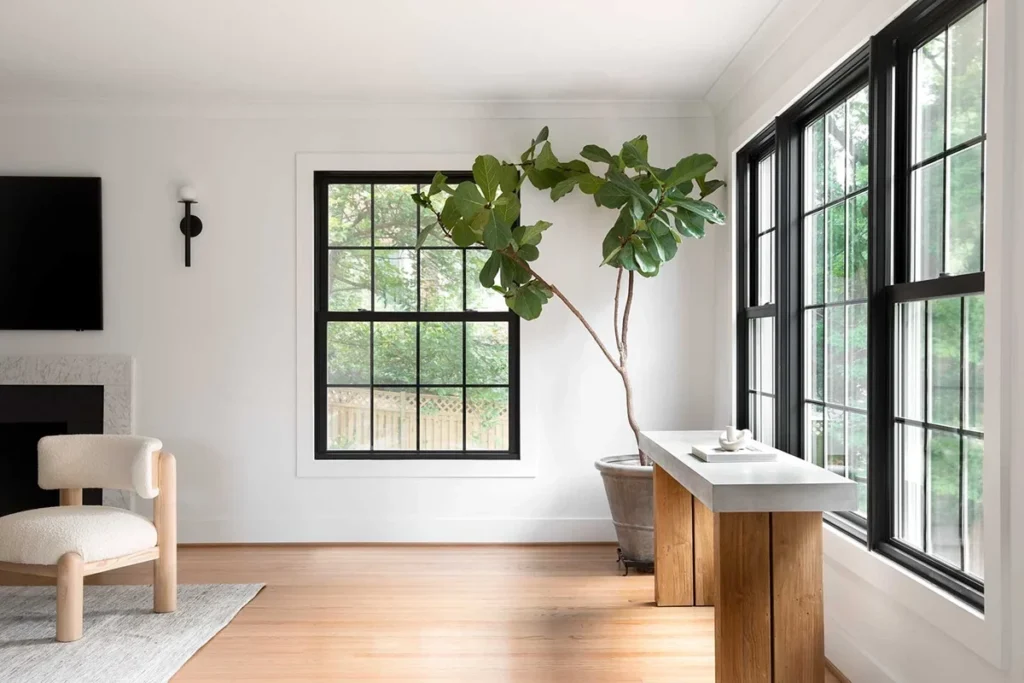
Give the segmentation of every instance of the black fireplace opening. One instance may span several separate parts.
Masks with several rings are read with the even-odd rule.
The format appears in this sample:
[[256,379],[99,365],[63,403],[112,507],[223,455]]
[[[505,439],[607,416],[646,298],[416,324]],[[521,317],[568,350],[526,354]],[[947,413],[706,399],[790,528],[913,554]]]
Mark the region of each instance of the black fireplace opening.
[[[96,385],[0,385],[0,516],[25,510],[59,505],[59,491],[39,489],[38,482],[37,444],[42,437],[51,435],[103,433],[103,387]],[[83,504],[96,505],[102,504],[102,491],[98,489],[85,489],[83,496]]]

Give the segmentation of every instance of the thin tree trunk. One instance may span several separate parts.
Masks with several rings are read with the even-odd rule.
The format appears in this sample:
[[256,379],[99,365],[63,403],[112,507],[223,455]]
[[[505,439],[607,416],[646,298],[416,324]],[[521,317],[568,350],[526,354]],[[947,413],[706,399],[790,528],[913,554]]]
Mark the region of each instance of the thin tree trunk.
[[634,411],[632,384],[627,370],[629,321],[632,305],[635,281],[635,272],[628,271],[627,295],[620,330],[618,318],[619,298],[621,290],[621,268],[616,282],[615,311],[616,344],[619,352],[619,361],[617,362],[594,329],[581,313],[564,295],[560,290],[536,273],[529,264],[513,252],[504,252],[529,272],[539,282],[546,287],[565,304],[570,311],[585,327],[615,370],[619,373],[622,379],[625,392],[627,419],[637,444],[638,453],[641,465],[650,465],[650,460],[640,449],[640,430]]
[[628,370],[628,356],[629,348],[628,344],[629,322],[632,306],[635,276],[633,271],[628,272],[627,297],[622,320],[621,341],[621,360],[619,370],[624,386],[627,416],[628,423],[634,434],[641,465],[650,465],[649,459],[640,447],[640,428],[635,417],[632,386]]

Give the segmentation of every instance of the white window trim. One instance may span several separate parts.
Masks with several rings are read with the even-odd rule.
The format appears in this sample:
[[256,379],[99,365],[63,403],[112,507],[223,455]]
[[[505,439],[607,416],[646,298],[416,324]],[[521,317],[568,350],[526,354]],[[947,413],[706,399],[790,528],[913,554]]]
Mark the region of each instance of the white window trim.
[[314,378],[314,295],[315,270],[314,223],[314,174],[318,171],[431,171],[439,169],[471,169],[475,156],[471,154],[425,153],[297,153],[296,158],[296,411],[296,472],[299,477],[444,478],[528,478],[536,476],[537,465],[535,455],[521,450],[519,460],[319,460],[315,459]]

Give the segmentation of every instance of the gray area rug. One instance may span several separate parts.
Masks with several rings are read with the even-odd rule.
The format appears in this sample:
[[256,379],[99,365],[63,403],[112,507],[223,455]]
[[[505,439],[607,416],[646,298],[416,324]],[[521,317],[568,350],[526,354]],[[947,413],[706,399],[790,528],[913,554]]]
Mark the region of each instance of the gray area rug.
[[264,584],[220,585],[179,585],[177,612],[168,614],[152,613],[152,588],[148,586],[85,586],[84,637],[73,643],[55,643],[56,596],[54,587],[26,587],[0,586],[0,681],[16,683],[94,682],[99,683],[151,683],[169,680],[194,653],[229,623],[262,588]]

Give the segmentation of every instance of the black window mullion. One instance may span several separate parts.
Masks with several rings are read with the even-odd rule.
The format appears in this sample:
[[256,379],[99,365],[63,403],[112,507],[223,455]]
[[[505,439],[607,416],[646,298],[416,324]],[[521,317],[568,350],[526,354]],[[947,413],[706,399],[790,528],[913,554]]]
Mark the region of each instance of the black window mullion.
[[[869,449],[867,537],[868,547],[875,548],[892,537],[895,487],[895,461],[887,455],[894,452],[895,424],[888,417],[895,414],[895,351],[891,342],[895,325],[895,309],[891,298],[890,275],[894,264],[896,282],[906,279],[908,261],[905,241],[897,237],[890,242],[890,220],[906,193],[906,178],[893,177],[890,193],[890,175],[887,171],[892,165],[894,156],[906,153],[908,140],[894,140],[892,125],[894,110],[893,98],[894,76],[892,68],[896,55],[894,40],[875,35],[870,43],[869,88],[869,188],[868,347],[868,445]],[[895,90],[907,89],[897,73]]]
[[778,343],[776,373],[777,391],[780,397],[776,413],[776,439],[780,448],[803,457],[803,400],[804,389],[802,356],[803,352],[802,317],[803,294],[801,285],[803,278],[802,248],[803,226],[801,199],[802,180],[801,175],[803,136],[791,115],[783,115],[775,121],[778,142],[776,153],[776,199],[779,265],[777,333]]

